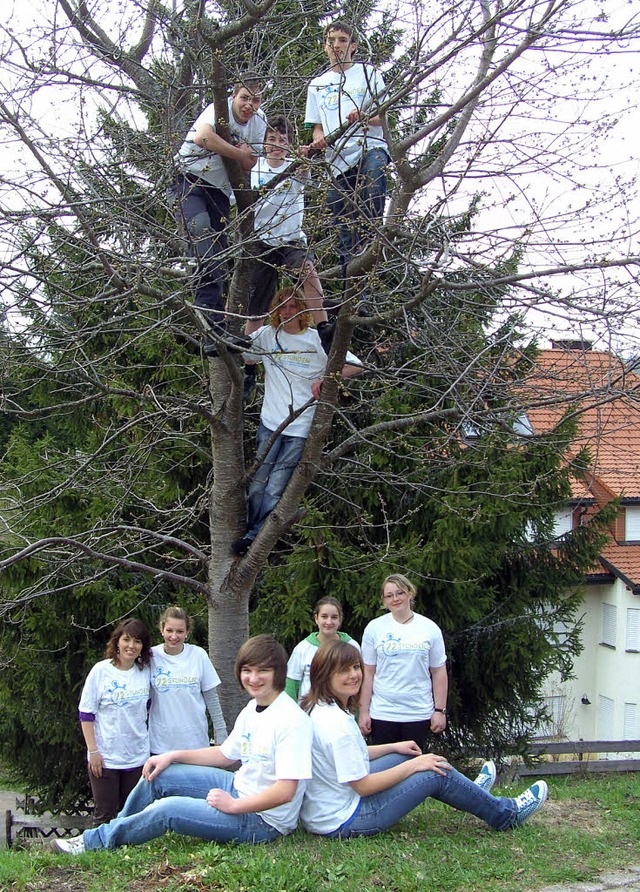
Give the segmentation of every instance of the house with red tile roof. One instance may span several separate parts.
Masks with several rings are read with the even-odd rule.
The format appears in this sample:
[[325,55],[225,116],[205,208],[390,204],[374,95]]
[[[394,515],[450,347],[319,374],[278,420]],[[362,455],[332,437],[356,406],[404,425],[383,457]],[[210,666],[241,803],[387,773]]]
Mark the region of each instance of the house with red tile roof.
[[583,653],[574,660],[574,679],[564,682],[552,677],[547,686],[547,703],[554,719],[546,731],[552,736],[587,740],[640,739],[640,375],[630,366],[611,353],[593,350],[587,342],[556,342],[551,350],[541,350],[528,381],[528,421],[535,435],[551,430],[568,414],[576,416],[579,434],[568,450],[568,459],[586,446],[590,459],[580,479],[575,480],[571,502],[556,511],[556,535],[561,536],[585,521],[596,510],[617,498],[619,508],[597,565],[586,575],[583,622]]

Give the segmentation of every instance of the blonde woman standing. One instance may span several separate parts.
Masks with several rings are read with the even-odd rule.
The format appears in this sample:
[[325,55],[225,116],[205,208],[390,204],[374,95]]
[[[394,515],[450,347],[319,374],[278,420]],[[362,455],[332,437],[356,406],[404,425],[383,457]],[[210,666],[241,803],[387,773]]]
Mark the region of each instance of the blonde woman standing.
[[382,602],[388,613],[371,621],[365,629],[362,641],[364,676],[359,704],[359,725],[363,734],[368,735],[373,745],[413,740],[424,750],[429,731],[439,735],[446,727],[448,684],[445,647],[441,630],[434,622],[414,611],[416,587],[402,574],[391,574],[382,582]]
[[198,749],[208,746],[210,741],[206,710],[211,716],[216,743],[220,745],[228,737],[217,691],[220,679],[207,653],[203,648],[187,643],[187,638],[191,629],[191,618],[181,607],[172,606],[165,610],[158,623],[164,642],[151,648],[151,706],[149,718],[150,753],[157,754],[179,749]]

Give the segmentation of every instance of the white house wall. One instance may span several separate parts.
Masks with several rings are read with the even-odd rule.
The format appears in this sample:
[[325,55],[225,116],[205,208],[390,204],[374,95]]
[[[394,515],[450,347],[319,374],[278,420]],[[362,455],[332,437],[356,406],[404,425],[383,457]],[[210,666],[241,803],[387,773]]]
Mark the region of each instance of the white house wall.
[[[562,684],[557,675],[550,677],[545,686],[545,697],[556,716],[554,736],[579,740],[640,738],[639,720],[633,718],[640,715],[640,652],[627,652],[627,608],[640,609],[640,596],[633,595],[619,579],[613,585],[586,586],[584,602],[583,651],[574,661],[574,678]],[[604,602],[616,608],[615,648],[602,645],[602,606]],[[591,702],[587,706],[581,702],[584,696]]]

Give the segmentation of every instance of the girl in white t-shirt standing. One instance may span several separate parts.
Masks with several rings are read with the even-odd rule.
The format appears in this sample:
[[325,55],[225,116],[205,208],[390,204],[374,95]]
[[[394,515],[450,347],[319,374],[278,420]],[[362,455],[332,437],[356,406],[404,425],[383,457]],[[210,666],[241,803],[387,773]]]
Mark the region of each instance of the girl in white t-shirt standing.
[[181,607],[171,606],[164,611],[158,623],[164,642],[152,648],[151,667],[151,705],[149,719],[150,748],[152,755],[178,749],[199,749],[209,745],[210,740],[206,711],[211,715],[216,744],[220,745],[228,737],[217,691],[220,679],[204,648],[189,644],[186,640],[191,629],[191,618]]
[[444,757],[431,753],[423,755],[415,742],[410,740],[366,747],[354,716],[363,677],[363,664],[359,652],[350,644],[337,640],[319,649],[311,665],[311,691],[301,704],[310,716],[313,729],[312,754],[312,779],[306,787],[300,818],[305,829],[319,835],[340,838],[372,835],[389,829],[410,811],[430,797],[478,817],[495,830],[504,830],[519,826],[541,807],[548,795],[545,781],[537,782],[515,799],[492,796],[489,790],[496,777],[492,762],[486,762],[475,783],[455,770]]
[[88,770],[94,801],[93,826],[97,826],[112,819],[122,808],[127,797],[140,778],[143,766],[150,754],[147,724],[147,711],[150,692],[150,674],[151,642],[149,630],[140,620],[133,618],[119,624],[113,632],[107,645],[105,659],[97,663],[90,671],[83,688],[79,706],[79,718],[87,749]]
[[359,644],[346,633],[340,631],[343,620],[343,613],[341,604],[337,599],[331,596],[324,596],[318,600],[314,608],[313,618],[318,628],[318,632],[313,632],[302,641],[298,643],[292,652],[288,662],[287,669],[286,692],[295,700],[299,701],[310,691],[310,665],[319,647],[329,641],[342,640],[352,644],[359,650]]
[[363,734],[370,735],[371,744],[383,744],[413,739],[424,750],[429,730],[437,735],[445,730],[448,687],[445,647],[441,630],[433,621],[413,611],[416,587],[402,574],[387,576],[382,585],[382,603],[389,613],[370,622],[365,629],[362,641],[362,653],[364,664],[364,677],[359,707],[359,725]]

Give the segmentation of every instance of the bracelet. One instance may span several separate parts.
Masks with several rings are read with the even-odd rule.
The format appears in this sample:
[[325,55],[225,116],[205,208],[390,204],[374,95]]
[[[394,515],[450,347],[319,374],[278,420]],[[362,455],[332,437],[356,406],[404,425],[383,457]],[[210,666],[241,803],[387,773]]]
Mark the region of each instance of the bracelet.
[[100,751],[96,750],[97,751],[87,751],[88,755],[91,756],[89,755],[99,754]]

